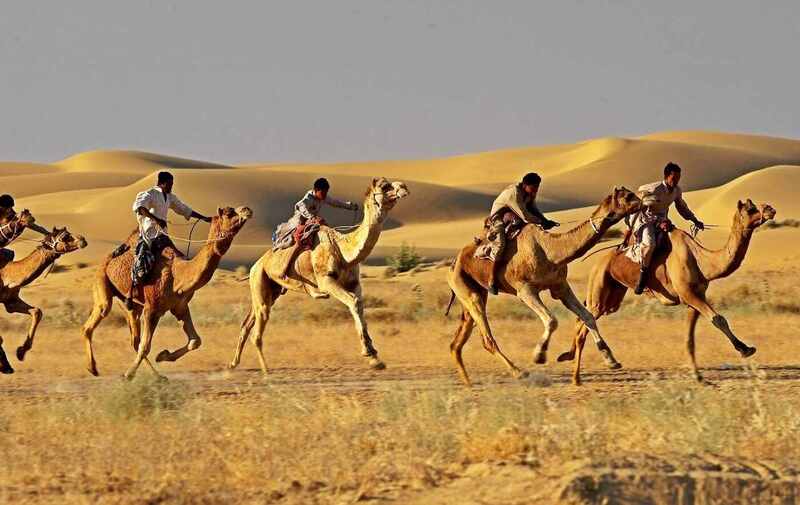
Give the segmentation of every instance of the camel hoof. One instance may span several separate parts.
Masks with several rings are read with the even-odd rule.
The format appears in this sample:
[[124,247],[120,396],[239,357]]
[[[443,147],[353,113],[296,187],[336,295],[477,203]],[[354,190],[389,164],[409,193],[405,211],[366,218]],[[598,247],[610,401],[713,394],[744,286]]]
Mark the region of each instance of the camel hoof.
[[536,350],[538,351],[535,351],[533,360],[534,364],[540,364],[538,365],[546,364],[547,361],[546,356],[546,352],[540,349]]
[[757,349],[754,347],[747,347],[742,351],[741,352],[741,356],[745,358],[749,357],[756,353]]
[[231,370],[235,369],[238,365],[238,363],[232,362],[230,362],[227,366],[228,369]]
[[377,370],[385,370],[386,366],[380,359],[376,358],[370,358],[369,365],[372,369]]
[[0,368],[0,373],[9,375],[14,373],[15,371],[11,365],[6,363],[4,363]]
[[574,353],[570,351],[567,351],[558,356],[557,361],[559,362],[570,361],[574,360]]
[[94,366],[87,368],[87,370],[91,375],[96,377],[99,376],[99,373],[96,367]]
[[167,349],[163,349],[156,357],[156,362],[168,361],[171,355],[171,354]]
[[24,358],[28,349],[23,346],[21,346],[17,348],[16,353],[17,358],[20,362],[24,361]]
[[188,342],[187,347],[189,351],[192,351],[198,349],[201,345],[201,341],[198,339],[193,339]]
[[615,370],[623,368],[621,364],[615,360],[612,362],[608,362],[607,365],[609,369],[614,370]]

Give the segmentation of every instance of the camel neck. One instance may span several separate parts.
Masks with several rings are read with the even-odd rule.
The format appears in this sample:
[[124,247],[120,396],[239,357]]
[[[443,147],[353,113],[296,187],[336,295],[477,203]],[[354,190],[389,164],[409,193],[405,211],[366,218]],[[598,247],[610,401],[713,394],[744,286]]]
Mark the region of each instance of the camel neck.
[[591,214],[590,218],[571,230],[563,233],[552,233],[542,234],[546,239],[549,245],[548,250],[548,259],[558,265],[567,264],[582,256],[598,243],[604,234],[618,219],[612,219],[602,204]]
[[219,241],[220,234],[215,223],[211,228],[207,238],[208,242],[203,246],[193,258],[185,262],[188,267],[186,271],[188,275],[181,282],[180,290],[195,290],[201,288],[210,281],[222,258],[229,248],[233,240],[233,236],[231,235]]
[[709,251],[704,255],[699,258],[700,262],[699,266],[704,275],[708,280],[712,280],[727,277],[737,270],[741,265],[747,252],[754,230],[745,228],[740,221],[738,213],[734,218],[730,234],[724,247],[714,251]]
[[382,230],[383,223],[383,219],[370,191],[364,201],[364,217],[359,225],[352,232],[345,234],[336,234],[336,244],[341,252],[343,261],[348,266],[362,263],[370,255],[376,244]]
[[9,263],[0,271],[5,287],[10,288],[22,287],[28,285],[41,275],[60,255],[52,251],[46,250],[42,247],[38,247],[23,259]]

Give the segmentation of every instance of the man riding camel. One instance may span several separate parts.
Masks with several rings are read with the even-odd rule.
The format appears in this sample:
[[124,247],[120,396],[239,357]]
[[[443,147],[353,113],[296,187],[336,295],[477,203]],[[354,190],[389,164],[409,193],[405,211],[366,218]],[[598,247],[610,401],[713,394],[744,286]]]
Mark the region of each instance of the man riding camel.
[[[325,224],[324,219],[319,215],[323,205],[355,211],[359,209],[358,204],[348,201],[342,201],[329,196],[330,184],[326,178],[319,178],[313,183],[313,188],[306,193],[301,200],[294,204],[294,213],[288,221],[279,225],[273,234],[273,250],[285,249],[296,244],[307,243],[314,233],[318,231],[320,226]],[[297,247],[294,253],[288,259],[283,271],[282,277],[285,277],[297,253],[301,248]]]
[[556,221],[548,220],[536,207],[535,201],[541,182],[541,177],[536,173],[527,173],[520,183],[511,185],[504,189],[495,200],[491,208],[489,220],[489,228],[487,236],[491,244],[489,255],[492,265],[489,281],[489,292],[495,295],[499,294],[496,278],[503,252],[506,246],[507,230],[520,228],[525,224],[530,223],[540,225],[545,231],[560,225]]
[[[12,196],[8,194],[0,195],[0,264],[5,264],[14,260],[15,254],[13,250],[4,248],[13,240],[12,234],[5,230],[10,224],[14,222],[17,217],[16,211],[14,210],[15,202]],[[48,235],[50,232],[45,228],[35,223],[27,227],[43,235]]]
[[636,243],[633,247],[633,256],[640,262],[640,276],[634,292],[638,295],[642,294],[647,284],[651,259],[657,247],[658,233],[671,231],[672,226],[668,218],[669,207],[674,203],[679,214],[685,219],[692,222],[698,229],[703,230],[705,226],[692,212],[682,197],[682,190],[678,185],[681,175],[681,166],[671,162],[664,167],[664,180],[640,186],[638,191],[642,200],[642,210],[633,216],[629,225]]
[[167,228],[167,214],[170,209],[187,219],[195,218],[211,223],[211,218],[198,213],[182,202],[172,191],[174,178],[171,173],[164,171],[158,173],[156,186],[146,191],[138,193],[132,207],[138,223],[139,233],[131,275],[132,279],[131,288],[125,304],[132,307],[133,290],[144,281],[150,272],[158,255],[165,247],[175,247],[166,234]]

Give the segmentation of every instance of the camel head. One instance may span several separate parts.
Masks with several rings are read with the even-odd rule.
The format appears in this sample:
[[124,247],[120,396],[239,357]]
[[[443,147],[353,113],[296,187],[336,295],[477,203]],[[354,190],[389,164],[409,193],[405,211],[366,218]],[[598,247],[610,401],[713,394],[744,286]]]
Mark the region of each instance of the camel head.
[[641,209],[642,201],[635,193],[622,186],[613,188],[611,193],[604,200],[602,204],[610,219],[614,221],[618,221],[628,215],[636,212]]
[[371,205],[381,219],[385,216],[387,212],[393,208],[397,201],[409,195],[410,193],[405,183],[398,181],[392,182],[383,177],[373,178],[371,185],[366,192],[367,202],[364,209]]
[[746,202],[738,201],[737,206],[736,220],[740,222],[744,229],[752,230],[760,226],[769,220],[774,219],[776,211],[773,207],[768,204],[762,204],[758,207],[751,199],[747,199]]
[[217,215],[212,217],[211,231],[209,235],[218,238],[224,238],[233,237],[253,215],[252,210],[248,207],[242,206],[237,208],[227,207],[221,207],[217,209]]
[[87,242],[84,237],[79,235],[75,236],[70,233],[66,227],[60,228],[54,227],[50,233],[44,237],[41,247],[46,250],[51,251],[60,255],[72,252],[87,247]]

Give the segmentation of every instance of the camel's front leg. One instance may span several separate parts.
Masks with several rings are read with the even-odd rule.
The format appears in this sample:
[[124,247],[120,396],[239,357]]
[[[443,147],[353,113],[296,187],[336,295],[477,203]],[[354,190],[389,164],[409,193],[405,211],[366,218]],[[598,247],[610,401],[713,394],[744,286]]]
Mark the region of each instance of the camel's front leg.
[[708,319],[718,329],[727,337],[735,349],[745,358],[751,356],[756,352],[756,348],[749,346],[737,338],[730,328],[726,319],[712,308],[705,299],[704,293],[696,293],[687,289],[683,292],[679,292],[679,296],[684,303],[695,309]]
[[385,364],[378,358],[378,352],[374,347],[372,340],[368,332],[367,325],[364,315],[364,306],[361,287],[359,283],[353,292],[348,291],[330,276],[326,276],[321,286],[323,291],[329,293],[335,298],[349,308],[354,321],[356,329],[361,341],[362,351],[362,356],[367,357],[372,368],[380,370],[385,368]]
[[187,337],[187,343],[182,347],[172,352],[166,349],[162,350],[156,357],[156,362],[167,361],[173,362],[179,359],[187,353],[200,347],[202,341],[193,324],[190,311],[187,304],[172,310],[173,314],[180,323],[182,329]]
[[0,336],[0,373],[5,374],[10,374],[14,373],[14,369],[9,362],[5,353],[2,346],[3,340]]
[[28,304],[21,299],[19,298],[6,303],[6,310],[10,313],[25,313],[29,314],[31,318],[31,322],[26,339],[22,345],[17,348],[16,354],[18,361],[23,361],[27,352],[32,348],[34,336],[38,326],[41,320],[42,314],[41,310]]
[[147,307],[141,315],[142,325],[142,336],[134,363],[131,366],[125,373],[124,378],[129,380],[134,377],[141,363],[149,354],[152,342],[153,335],[158,323],[160,316],[151,312]]
[[534,311],[541,320],[544,326],[544,331],[539,344],[535,347],[533,361],[537,364],[546,364],[546,354],[551,336],[558,326],[558,322],[550,310],[543,303],[538,292],[528,285],[525,285],[517,290],[517,295],[530,309]]
[[[588,329],[592,336],[598,349],[604,357],[606,362],[610,368],[615,369],[621,368],[621,366],[614,357],[611,350],[601,336],[599,332],[595,318],[591,313],[577,298],[569,285],[565,282],[558,290],[551,290],[552,295],[561,301],[566,308],[575,314]],[[573,383],[579,385],[581,381],[580,378],[580,363],[585,337],[578,340],[575,366],[573,376]]]

